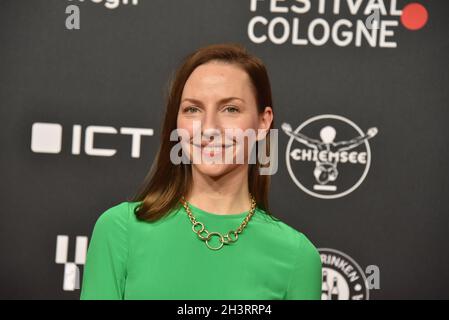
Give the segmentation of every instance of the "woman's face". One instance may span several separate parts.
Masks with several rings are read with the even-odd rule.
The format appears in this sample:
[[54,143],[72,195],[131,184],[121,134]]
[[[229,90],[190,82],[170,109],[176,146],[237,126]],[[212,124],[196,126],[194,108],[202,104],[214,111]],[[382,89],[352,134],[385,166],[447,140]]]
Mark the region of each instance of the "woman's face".
[[[177,127],[190,135],[188,140],[181,139],[182,147],[195,169],[201,173],[210,176],[218,177],[248,162],[248,149],[251,150],[254,139],[238,138],[239,132],[244,132],[248,129],[252,129],[256,137],[261,138],[265,136],[264,132],[258,133],[258,129],[268,130],[272,120],[272,112],[271,107],[267,106],[262,114],[258,114],[256,99],[250,78],[246,72],[235,64],[228,64],[218,61],[211,61],[196,68],[191,74],[184,86],[177,118]],[[194,124],[198,125],[194,138]]]

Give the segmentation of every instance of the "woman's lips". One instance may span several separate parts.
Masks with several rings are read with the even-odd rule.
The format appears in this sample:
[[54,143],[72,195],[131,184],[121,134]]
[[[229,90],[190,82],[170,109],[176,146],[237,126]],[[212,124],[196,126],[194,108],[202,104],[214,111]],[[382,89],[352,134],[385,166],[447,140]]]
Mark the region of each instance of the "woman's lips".
[[214,155],[221,154],[228,148],[233,146],[235,144],[221,145],[207,145],[203,147],[201,145],[193,144],[191,144],[197,148],[200,148],[202,153],[203,154],[209,157],[213,157]]

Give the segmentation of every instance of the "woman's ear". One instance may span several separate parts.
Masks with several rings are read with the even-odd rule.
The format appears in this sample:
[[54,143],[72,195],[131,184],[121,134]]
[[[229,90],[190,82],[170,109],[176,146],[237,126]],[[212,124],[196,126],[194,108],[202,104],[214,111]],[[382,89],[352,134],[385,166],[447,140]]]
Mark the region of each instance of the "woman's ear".
[[257,139],[258,141],[263,140],[266,136],[270,128],[271,124],[273,120],[273,114],[271,106],[267,106],[264,110],[259,116],[259,126],[257,134]]

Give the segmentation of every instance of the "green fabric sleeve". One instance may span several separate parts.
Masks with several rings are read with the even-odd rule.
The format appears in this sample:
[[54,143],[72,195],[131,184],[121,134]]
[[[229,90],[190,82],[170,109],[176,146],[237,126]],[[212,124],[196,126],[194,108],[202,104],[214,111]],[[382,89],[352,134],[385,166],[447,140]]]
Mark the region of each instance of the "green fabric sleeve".
[[321,259],[318,251],[306,236],[301,233],[297,260],[294,266],[289,282],[285,298],[287,300],[321,300],[322,276],[322,268]]
[[80,296],[80,300],[96,299],[94,300],[107,299],[113,300],[118,299],[123,299],[126,276],[126,268],[128,252],[128,237],[127,233],[129,214],[129,205],[126,201],[119,204],[108,209],[102,213],[95,223],[87,253]]

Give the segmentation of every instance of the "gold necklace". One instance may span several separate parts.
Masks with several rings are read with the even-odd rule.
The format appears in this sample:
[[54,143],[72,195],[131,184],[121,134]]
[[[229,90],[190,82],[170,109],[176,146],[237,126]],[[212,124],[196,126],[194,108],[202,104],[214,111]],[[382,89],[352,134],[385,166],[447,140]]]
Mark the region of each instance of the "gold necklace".
[[[181,201],[187,213],[189,218],[192,223],[192,229],[198,236],[202,241],[205,241],[206,245],[209,249],[216,250],[222,248],[224,244],[229,244],[238,241],[238,234],[240,234],[246,226],[253,215],[256,207],[256,202],[254,198],[251,193],[249,193],[251,201],[251,208],[248,214],[243,221],[239,227],[235,230],[230,230],[226,235],[222,235],[220,232],[209,232],[205,227],[203,223],[196,220],[192,213],[184,196],[181,197]],[[220,241],[220,245],[218,247],[214,247],[209,244],[210,239],[214,236],[218,236]],[[195,228],[200,225],[199,229]]]

